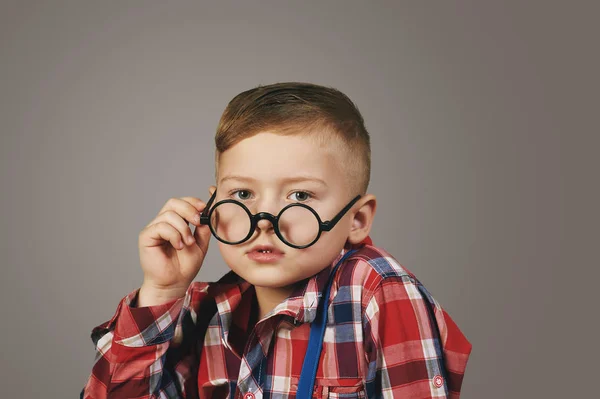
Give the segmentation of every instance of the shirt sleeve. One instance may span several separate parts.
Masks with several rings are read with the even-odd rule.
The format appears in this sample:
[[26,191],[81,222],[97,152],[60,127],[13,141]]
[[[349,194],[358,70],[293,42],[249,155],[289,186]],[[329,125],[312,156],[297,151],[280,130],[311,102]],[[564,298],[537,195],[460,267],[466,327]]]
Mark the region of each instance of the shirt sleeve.
[[151,399],[156,398],[197,398],[197,372],[199,353],[198,338],[199,330],[208,322],[210,313],[213,309],[208,298],[208,283],[193,282],[188,289],[185,296],[160,305],[144,307],[136,307],[139,288],[125,296],[119,303],[116,311],[111,319],[93,328],[91,338],[94,344],[96,353],[92,371],[80,394],[80,399],[121,398]]
[[368,300],[363,317],[364,344],[368,363],[368,375],[366,381],[366,389],[369,398],[393,398],[397,397],[432,398],[459,398],[464,374],[472,346],[448,314],[413,275],[390,277],[383,279],[373,291],[372,297]]

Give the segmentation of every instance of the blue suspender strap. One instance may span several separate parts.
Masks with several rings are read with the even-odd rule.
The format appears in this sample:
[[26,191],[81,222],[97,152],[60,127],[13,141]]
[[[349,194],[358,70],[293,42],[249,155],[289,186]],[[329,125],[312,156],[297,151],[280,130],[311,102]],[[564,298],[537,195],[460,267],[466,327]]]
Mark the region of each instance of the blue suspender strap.
[[325,289],[318,305],[317,312],[315,320],[311,324],[311,328],[308,345],[299,381],[296,398],[301,399],[311,398],[313,392],[316,375],[320,357],[327,318],[327,306],[329,298],[330,290],[333,278],[338,268],[352,253],[356,252],[356,248],[347,252],[338,262],[331,272]]

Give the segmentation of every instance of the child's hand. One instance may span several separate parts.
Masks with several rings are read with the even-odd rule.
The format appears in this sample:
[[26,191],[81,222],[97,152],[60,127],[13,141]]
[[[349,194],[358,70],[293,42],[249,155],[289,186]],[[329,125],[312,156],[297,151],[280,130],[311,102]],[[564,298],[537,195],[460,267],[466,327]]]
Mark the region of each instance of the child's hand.
[[[148,306],[166,302],[170,300],[184,296],[187,289],[199,271],[207,251],[211,233],[208,225],[200,225],[199,216],[206,204],[197,198],[192,197],[170,198],[157,215],[141,232],[139,236],[139,250],[141,267],[144,273],[144,280],[138,298],[138,306]],[[191,231],[188,222],[196,226],[194,234]]]

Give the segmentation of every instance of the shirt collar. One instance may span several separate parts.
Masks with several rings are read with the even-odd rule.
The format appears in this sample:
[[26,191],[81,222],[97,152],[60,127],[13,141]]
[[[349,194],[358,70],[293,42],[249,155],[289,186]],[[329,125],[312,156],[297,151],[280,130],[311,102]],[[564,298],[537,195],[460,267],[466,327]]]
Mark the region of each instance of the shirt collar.
[[[310,323],[315,319],[318,303],[333,268],[346,252],[352,249],[356,249],[366,245],[372,245],[372,240],[368,236],[358,244],[353,245],[347,242],[340,252],[329,266],[311,277],[298,283],[296,287],[286,300],[279,304],[265,317],[269,318],[279,314],[292,316],[295,323]],[[253,286],[231,270],[223,276],[216,284],[217,288],[214,295],[217,307],[218,317],[223,337],[226,343],[232,321],[233,311],[237,308],[242,300],[252,300],[248,295],[254,295],[254,290],[248,290]]]

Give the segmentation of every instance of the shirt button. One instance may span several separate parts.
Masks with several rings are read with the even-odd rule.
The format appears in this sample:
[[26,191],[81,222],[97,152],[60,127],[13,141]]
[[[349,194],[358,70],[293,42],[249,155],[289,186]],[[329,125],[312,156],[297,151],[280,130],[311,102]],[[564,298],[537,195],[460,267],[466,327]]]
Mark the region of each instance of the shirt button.
[[435,387],[439,388],[443,386],[444,382],[444,381],[441,375],[436,375],[433,379],[433,383]]
[[244,396],[244,399],[255,399],[255,395],[251,392],[247,392]]

